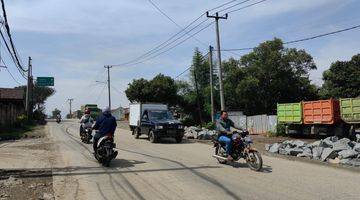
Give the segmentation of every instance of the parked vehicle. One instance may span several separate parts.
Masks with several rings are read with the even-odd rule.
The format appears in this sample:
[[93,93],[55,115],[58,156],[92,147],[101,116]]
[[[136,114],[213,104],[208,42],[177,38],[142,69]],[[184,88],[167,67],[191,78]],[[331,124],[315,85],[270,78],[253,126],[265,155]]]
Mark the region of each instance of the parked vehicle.
[[92,128],[88,127],[89,128],[84,128],[83,131],[80,132],[80,137],[82,141],[83,142],[89,144],[93,136],[92,135]]
[[150,142],[154,143],[158,142],[161,138],[170,137],[175,139],[177,143],[181,142],[184,135],[184,127],[179,121],[174,119],[172,115],[168,110],[167,105],[161,104],[140,104],[131,104],[130,107],[129,125],[133,135],[137,139],[143,134],[148,135]]
[[349,123],[352,127],[351,131],[358,129],[360,122],[360,100],[348,99],[339,100],[333,99],[327,99],[329,100],[306,101],[295,103],[277,104],[277,110],[278,124],[285,124],[286,130],[285,128],[286,134],[304,134],[327,135],[347,136],[349,132]]
[[277,112],[278,124],[282,124],[281,123],[286,125],[285,130],[286,134],[298,134],[302,133],[302,104],[300,103],[285,103],[283,104],[277,104]]
[[94,155],[95,157],[98,161],[100,163],[104,166],[109,167],[111,160],[115,159],[118,154],[117,150],[116,149],[116,144],[114,143],[113,136],[110,134],[104,136],[98,140],[97,147],[96,151]]
[[330,100],[306,101],[302,102],[303,112],[303,123],[304,121],[303,132],[305,134],[328,135],[328,134],[332,135],[343,136],[343,123],[340,117],[340,112],[339,101],[334,99],[328,99]]
[[349,134],[350,136],[354,136],[355,134],[360,133],[360,98],[343,98],[345,99],[340,99],[340,111],[342,120],[347,123],[347,127],[349,130]]
[[[256,149],[251,147],[252,141],[251,137],[249,135],[248,131],[245,131],[241,132],[234,132],[232,135],[233,148],[231,157],[236,161],[240,160],[241,158],[245,159],[246,162],[250,169],[255,171],[259,171],[262,169],[262,165],[263,163],[261,155]],[[217,159],[219,163],[224,164],[228,163],[227,162],[225,144],[221,143],[216,139],[213,139],[213,141],[215,149],[215,154],[212,156]]]

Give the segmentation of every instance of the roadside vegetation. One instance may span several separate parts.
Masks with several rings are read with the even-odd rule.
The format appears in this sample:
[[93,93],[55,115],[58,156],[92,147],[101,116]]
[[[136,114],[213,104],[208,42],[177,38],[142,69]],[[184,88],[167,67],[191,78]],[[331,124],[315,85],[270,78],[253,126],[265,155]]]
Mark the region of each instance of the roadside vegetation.
[[[349,61],[338,61],[332,64],[323,74],[324,85],[320,86],[313,84],[309,77],[311,71],[318,69],[311,55],[305,50],[285,47],[281,39],[275,38],[274,40],[266,41],[260,44],[250,52],[238,58],[232,58],[223,61],[223,73],[224,92],[227,109],[243,111],[245,115],[268,114],[276,114],[276,103],[296,102],[306,100],[346,97],[355,97],[360,96],[360,54],[356,55]],[[186,125],[196,125],[205,124],[211,120],[210,115],[211,110],[210,101],[210,81],[209,62],[207,57],[197,49],[195,50],[189,75],[190,81],[176,80],[160,73],[151,80],[137,79],[132,81],[125,92],[130,102],[155,102],[164,103],[177,108],[184,114],[182,122]],[[214,98],[216,111],[220,108],[217,73],[215,69],[214,74]],[[284,127],[279,125],[276,132],[268,135],[280,135],[284,133]]]
[[[14,124],[0,127],[0,141],[2,140],[15,139],[19,139],[25,136],[27,132],[33,131],[35,127],[39,125],[46,125],[45,117],[46,119],[45,108],[45,101],[56,92],[54,89],[49,87],[42,87],[34,86],[33,97],[33,109],[32,118],[28,119],[26,114],[21,115],[17,117]],[[19,88],[23,88],[26,95],[26,86],[19,86]]]

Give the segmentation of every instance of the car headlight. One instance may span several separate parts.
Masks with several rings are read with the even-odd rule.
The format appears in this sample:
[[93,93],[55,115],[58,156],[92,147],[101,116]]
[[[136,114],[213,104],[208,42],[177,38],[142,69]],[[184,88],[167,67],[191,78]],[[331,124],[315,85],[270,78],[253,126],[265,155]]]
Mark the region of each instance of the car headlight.
[[163,129],[163,126],[162,125],[159,125],[155,126],[155,129]]
[[182,125],[178,125],[178,129],[184,129],[184,126]]

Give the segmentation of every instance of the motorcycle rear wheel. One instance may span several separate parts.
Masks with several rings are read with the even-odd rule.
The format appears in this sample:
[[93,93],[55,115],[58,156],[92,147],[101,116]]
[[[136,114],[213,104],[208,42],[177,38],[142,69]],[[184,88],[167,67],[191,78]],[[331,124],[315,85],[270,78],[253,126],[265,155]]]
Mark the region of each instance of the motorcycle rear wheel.
[[262,168],[263,163],[262,158],[260,153],[256,151],[252,152],[249,152],[248,156],[247,154],[246,162],[250,169],[256,171],[260,171]]

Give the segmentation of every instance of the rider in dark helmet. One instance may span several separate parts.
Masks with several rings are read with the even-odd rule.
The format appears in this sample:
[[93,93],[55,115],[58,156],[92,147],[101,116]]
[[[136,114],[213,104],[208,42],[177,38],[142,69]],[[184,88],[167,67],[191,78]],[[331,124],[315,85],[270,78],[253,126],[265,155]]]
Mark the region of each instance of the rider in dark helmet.
[[97,147],[97,143],[100,138],[108,134],[110,134],[114,135],[117,125],[115,117],[112,116],[110,110],[107,106],[104,110],[103,108],[102,114],[96,121],[95,125],[93,127],[94,130],[98,130],[94,136],[93,145],[94,152],[96,152]]
[[232,145],[232,141],[231,137],[233,132],[231,132],[231,127],[235,128],[236,129],[241,130],[241,128],[236,126],[232,120],[228,118],[228,114],[227,111],[221,111],[221,115],[219,120],[217,121],[216,125],[218,133],[218,141],[227,145],[225,147],[226,149],[227,158],[229,161],[233,160],[232,155],[231,157]]

